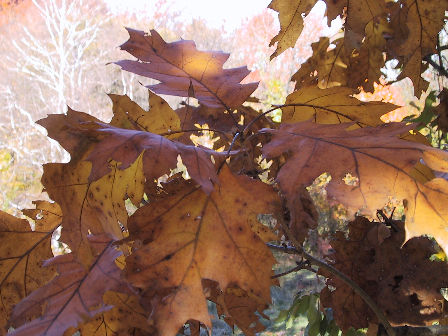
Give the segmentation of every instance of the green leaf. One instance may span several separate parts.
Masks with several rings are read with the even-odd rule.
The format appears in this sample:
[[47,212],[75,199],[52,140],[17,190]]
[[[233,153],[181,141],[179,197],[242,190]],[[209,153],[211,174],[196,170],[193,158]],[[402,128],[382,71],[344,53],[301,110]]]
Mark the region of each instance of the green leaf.
[[435,93],[437,93],[435,91],[431,91],[427,97],[425,101],[425,105],[423,110],[419,116],[413,115],[414,116],[409,116],[403,119],[403,121],[412,122],[418,123],[419,125],[417,129],[419,130],[423,128],[427,125],[431,123],[431,122],[435,117],[433,105],[435,102],[437,97]]

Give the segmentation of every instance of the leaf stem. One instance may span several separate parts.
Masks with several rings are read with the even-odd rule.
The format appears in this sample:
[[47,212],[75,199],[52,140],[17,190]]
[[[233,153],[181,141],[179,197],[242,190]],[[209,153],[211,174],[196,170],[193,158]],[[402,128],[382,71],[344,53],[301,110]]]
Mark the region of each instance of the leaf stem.
[[195,129],[185,129],[176,131],[172,131],[159,134],[158,135],[162,136],[166,136],[174,134],[190,132],[200,132],[204,131],[213,132],[219,133],[225,135],[228,140],[227,135],[225,132],[215,129],[206,128],[200,129],[202,128],[199,128]]
[[271,277],[273,279],[281,277],[301,270],[302,269],[308,269],[306,270],[317,272],[316,270],[311,269],[308,261],[301,261],[296,264],[298,265],[289,270],[285,271],[281,273],[276,274]]

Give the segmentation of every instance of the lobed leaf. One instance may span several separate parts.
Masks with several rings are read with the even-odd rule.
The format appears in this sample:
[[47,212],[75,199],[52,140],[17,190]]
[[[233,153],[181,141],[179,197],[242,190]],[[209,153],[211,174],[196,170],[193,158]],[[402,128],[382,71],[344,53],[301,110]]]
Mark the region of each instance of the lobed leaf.
[[280,23],[280,31],[271,41],[269,46],[273,46],[277,41],[277,47],[275,51],[271,56],[271,60],[287,49],[294,46],[303,29],[303,19],[302,14],[303,12],[306,16],[317,2],[314,0],[272,0],[268,7],[278,12],[278,15]]
[[69,328],[64,334],[64,336],[72,336],[77,331],[84,335],[92,336],[115,335],[119,336],[130,335],[145,335],[152,334],[153,328],[148,323],[148,313],[139,303],[138,296],[134,295],[108,291],[103,296],[104,303],[109,306],[113,306],[113,308],[96,315],[94,319],[86,321],[77,328]]
[[228,287],[225,292],[221,291],[217,283],[209,280],[204,280],[203,285],[210,293],[207,299],[213,302],[217,305],[217,310],[218,316],[223,317],[226,323],[234,329],[235,325],[239,327],[245,335],[254,336],[258,333],[264,331],[265,327],[259,320],[257,313],[265,318],[269,318],[262,313],[268,308],[267,304],[255,296],[248,295],[248,293],[237,287]]
[[246,67],[223,69],[223,65],[229,57],[228,53],[203,51],[197,50],[194,42],[185,40],[169,43],[165,42],[155,30],[151,30],[149,34],[144,32],[128,28],[129,40],[122,45],[121,49],[136,57],[139,61],[124,60],[116,62],[122,69],[142,76],[158,80],[162,83],[146,86],[155,93],[187,97],[194,97],[202,104],[210,108],[224,108],[229,110],[242,104],[252,93],[257,88],[258,83],[243,84],[239,83],[250,73]]
[[431,169],[445,171],[447,170],[448,153],[416,142],[408,142],[397,137],[406,132],[412,127],[397,123],[358,129],[351,131],[345,130],[352,124],[328,125],[319,125],[308,121],[296,124],[282,125],[279,130],[267,129],[263,131],[273,135],[271,140],[263,149],[264,155],[270,159],[287,152],[289,156],[277,175],[277,180],[283,193],[289,202],[294,202],[300,189],[311,184],[313,180],[323,172],[331,173],[332,179],[328,186],[328,195],[346,206],[351,215],[359,210],[374,215],[377,209],[381,209],[391,196],[404,201],[406,205],[406,239],[426,234],[433,236],[444,249],[448,250],[448,211],[445,205],[448,201],[448,181],[437,178],[425,183],[420,183],[411,173],[414,166],[422,159]]
[[372,126],[376,126],[383,123],[380,119],[381,116],[399,107],[390,103],[378,102],[363,102],[351,96],[355,94],[355,90],[345,87],[334,87],[326,89],[321,89],[314,86],[310,86],[299,89],[290,94],[286,99],[285,105],[291,105],[282,108],[282,123],[293,123],[301,121],[312,120],[316,123],[323,124],[337,124],[354,121],[358,127]]
[[250,223],[257,220],[258,213],[276,212],[278,202],[277,195],[270,186],[243,176],[234,176],[227,167],[223,166],[219,177],[221,182],[209,196],[190,182],[185,182],[183,189],[174,195],[138,209],[130,219],[129,225],[130,239],[136,240],[137,248],[134,253],[126,258],[125,274],[128,281],[145,292],[145,301],[152,304],[152,322],[159,331],[163,330],[166,335],[174,335],[189,320],[198,320],[210,328],[211,324],[201,280],[207,279],[216,281],[224,291],[230,286],[237,286],[249,294],[258,298],[263,303],[269,303],[272,269],[275,260],[263,241],[252,231]]
[[[430,256],[436,252],[431,241],[425,237],[412,238],[403,244],[405,238],[403,222],[393,221],[393,227],[389,228],[384,224],[372,222],[362,217],[358,217],[349,224],[349,236],[347,240],[342,232],[338,232],[335,239],[331,244],[336,252],[333,258],[335,262],[334,266],[346,274],[366,291],[385,313],[388,320],[394,325],[430,325],[441,317],[443,299],[439,289],[447,286],[448,264],[429,261]],[[326,287],[321,294],[321,302],[326,307],[331,307],[334,311],[334,317],[338,325],[345,331],[351,327],[357,328],[365,328],[371,323],[376,323],[376,317],[362,299],[349,287],[339,279],[321,268],[318,272],[329,278],[327,284],[334,286],[337,290],[331,291]]]
[[424,80],[421,75],[427,68],[428,64],[424,62],[425,57],[436,52],[439,31],[443,28],[445,15],[445,11],[448,10],[448,0],[402,0],[395,3],[389,3],[389,9],[391,25],[394,29],[394,35],[389,44],[390,58],[397,58],[400,62],[398,66],[402,68],[401,72],[398,79],[408,77],[412,80],[416,94],[419,95],[422,91],[426,91],[429,83]]
[[[11,332],[11,336],[24,335],[34,335],[59,336],[71,327],[75,327],[87,318],[92,318],[97,314],[113,308],[104,304],[102,299],[105,292],[111,290],[129,292],[129,287],[120,277],[121,270],[117,266],[114,260],[122,254],[111,245],[110,240],[105,236],[90,237],[90,241],[96,253],[95,259],[88,268],[78,262],[73,254],[60,255],[46,262],[47,266],[57,267],[59,275],[50,282],[36,290],[15,306],[11,319],[14,326],[21,326]],[[31,318],[31,322],[22,324]]]
[[0,294],[1,298],[0,313],[0,329],[1,333],[6,333],[9,317],[14,306],[22,299],[51,280],[55,274],[54,267],[42,268],[42,262],[53,257],[51,249],[51,238],[54,231],[60,224],[60,212],[57,205],[51,204],[47,202],[40,201],[36,203],[38,209],[26,210],[23,212],[31,216],[35,213],[40,213],[43,217],[36,223],[35,230],[32,230],[28,221],[24,219],[20,219],[6,213],[0,211],[0,238],[1,242],[0,251]]
[[131,129],[161,134],[180,131],[180,119],[176,113],[165,100],[148,90],[149,102],[149,111],[146,111],[133,101],[126,95],[108,94],[113,104],[113,117],[110,123],[110,125],[120,128]]

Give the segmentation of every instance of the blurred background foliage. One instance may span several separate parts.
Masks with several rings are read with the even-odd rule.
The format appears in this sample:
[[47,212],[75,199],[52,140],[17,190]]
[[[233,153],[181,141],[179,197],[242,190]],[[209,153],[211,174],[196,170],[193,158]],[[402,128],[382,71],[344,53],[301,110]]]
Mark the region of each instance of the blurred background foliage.
[[[265,9],[260,12],[255,12],[238,26],[209,27],[206,21],[200,17],[186,20],[179,11],[173,10],[173,0],[152,0],[151,10],[127,10],[125,5],[111,6],[112,2],[105,0],[2,0],[0,4],[0,84],[2,112],[0,116],[1,205],[3,210],[16,215],[20,214],[19,209],[29,207],[33,199],[45,197],[41,194],[40,179],[42,162],[69,161],[69,155],[56,143],[45,136],[45,131],[34,122],[51,113],[65,113],[68,106],[76,110],[86,112],[104,120],[111,119],[111,103],[106,93],[126,94],[144,108],[148,107],[146,90],[141,84],[149,84],[148,80],[121,71],[118,66],[109,63],[128,56],[117,47],[129,37],[124,28],[128,26],[141,30],[157,29],[166,40],[190,39],[195,41],[199,49],[212,50],[222,50],[231,54],[226,66],[230,67],[247,65],[252,72],[244,81],[260,81],[260,86],[255,94],[266,106],[282,103],[292,88],[289,78],[312,53],[310,45],[321,36],[338,30],[337,23],[332,30],[327,27],[322,4],[308,15],[305,28],[297,48],[289,50],[269,63],[269,56],[274,49],[268,46],[271,39],[279,30],[275,12]],[[174,109],[178,107],[180,99],[165,97]]]

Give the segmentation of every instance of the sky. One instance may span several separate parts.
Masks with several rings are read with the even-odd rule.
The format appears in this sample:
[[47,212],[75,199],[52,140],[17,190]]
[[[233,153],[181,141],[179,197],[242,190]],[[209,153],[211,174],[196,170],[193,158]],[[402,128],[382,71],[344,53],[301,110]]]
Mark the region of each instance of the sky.
[[[179,11],[182,19],[183,18],[189,21],[193,18],[202,18],[206,20],[210,27],[219,28],[224,25],[226,29],[230,31],[238,27],[242,20],[246,18],[251,17],[259,13],[270,4],[270,0],[169,0],[172,7],[173,11]],[[153,6],[156,0],[107,0],[112,10],[120,11],[123,7],[132,8],[137,11],[143,9]]]

